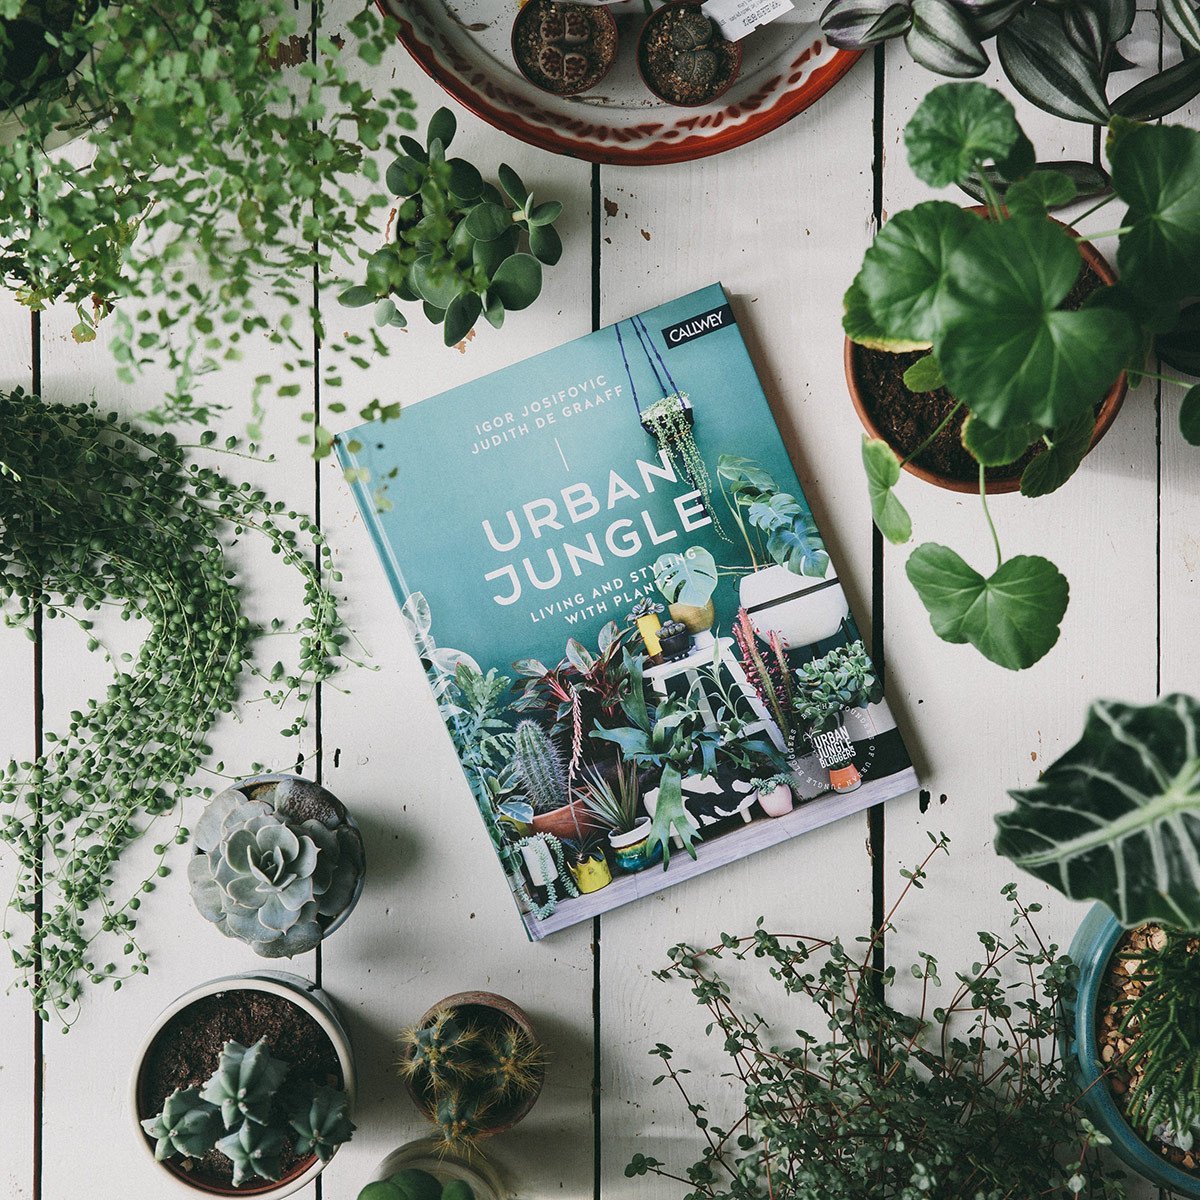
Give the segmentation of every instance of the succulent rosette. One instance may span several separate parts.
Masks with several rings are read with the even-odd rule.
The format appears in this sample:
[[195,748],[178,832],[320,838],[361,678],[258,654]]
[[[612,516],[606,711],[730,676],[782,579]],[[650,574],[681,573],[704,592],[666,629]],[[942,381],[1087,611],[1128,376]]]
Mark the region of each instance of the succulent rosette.
[[313,949],[356,900],[364,867],[362,839],[344,807],[330,792],[316,784],[290,775],[243,781],[212,798],[196,827],[193,842],[195,852],[188,869],[192,895],[200,912],[227,936],[239,938],[264,957],[290,957]]

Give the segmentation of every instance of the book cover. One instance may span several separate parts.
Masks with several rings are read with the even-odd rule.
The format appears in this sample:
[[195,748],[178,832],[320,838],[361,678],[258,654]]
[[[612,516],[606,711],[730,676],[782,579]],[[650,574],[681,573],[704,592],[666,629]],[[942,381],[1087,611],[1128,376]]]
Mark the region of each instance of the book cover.
[[724,291],[716,284],[404,409],[399,418],[341,434],[337,447],[528,933],[536,938],[913,789],[918,782],[832,563],[786,452]]

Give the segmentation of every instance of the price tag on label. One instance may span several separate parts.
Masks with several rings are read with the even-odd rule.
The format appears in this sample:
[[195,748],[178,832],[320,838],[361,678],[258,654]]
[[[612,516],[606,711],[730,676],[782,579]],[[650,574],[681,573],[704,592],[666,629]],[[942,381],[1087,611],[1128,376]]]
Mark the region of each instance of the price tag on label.
[[794,9],[794,0],[706,0],[701,6],[703,13],[716,23],[725,39],[729,41],[738,41],[757,28]]

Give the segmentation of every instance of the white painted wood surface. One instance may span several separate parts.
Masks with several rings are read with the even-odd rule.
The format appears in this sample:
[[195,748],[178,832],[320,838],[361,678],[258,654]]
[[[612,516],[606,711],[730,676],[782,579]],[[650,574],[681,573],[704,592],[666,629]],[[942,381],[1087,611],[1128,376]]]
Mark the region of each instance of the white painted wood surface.
[[[565,254],[533,311],[512,315],[502,334],[484,326],[462,353],[441,347],[440,332],[416,322],[350,391],[410,403],[591,330],[595,279],[604,324],[719,278],[727,287],[789,450],[868,638],[873,595],[882,597],[890,698],[930,793],[890,804],[881,825],[885,898],[935,830],[950,832],[953,846],[887,946],[890,960],[904,966],[918,948],[934,951],[947,969],[970,955],[975,931],[1004,921],[998,889],[1014,872],[991,852],[992,821],[1009,787],[1027,783],[1078,735],[1086,702],[1101,694],[1147,700],[1161,688],[1196,688],[1200,504],[1194,456],[1175,431],[1178,396],[1139,388],[1081,474],[1061,493],[1034,503],[1003,497],[993,505],[1006,552],[1045,552],[1068,576],[1073,591],[1060,645],[1035,669],[1014,676],[936,638],[903,573],[903,549],[876,561],[855,421],[841,373],[840,299],[873,232],[876,77],[868,55],[832,93],[782,131],[718,159],[657,169],[592,168],[517,144],[459,109],[459,152],[486,167],[507,160],[544,196],[563,199]],[[228,470],[321,517],[344,578],[345,615],[370,652],[374,670],[357,670],[323,691],[320,719],[305,739],[306,764],[353,809],[367,837],[369,876],[361,904],[348,925],[291,970],[319,979],[343,1007],[361,1070],[358,1134],[322,1176],[319,1195],[351,1200],[387,1151],[425,1131],[393,1071],[395,1033],[442,995],[474,986],[504,992],[529,1010],[553,1053],[547,1090],[529,1120],[494,1145],[494,1157],[523,1197],[677,1197],[680,1187],[622,1174],[634,1151],[691,1162],[698,1135],[676,1097],[650,1085],[659,1064],[646,1053],[659,1040],[674,1046],[719,1109],[721,1056],[687,990],[652,980],[670,945],[749,929],[760,914],[779,927],[851,938],[868,930],[873,903],[869,820],[861,814],[533,945],[527,943],[365,531],[332,462],[315,469],[295,440],[311,391],[267,420],[274,465],[230,461]],[[85,1187],[102,1200],[159,1194],[124,1101],[133,1050],[152,1015],[192,983],[259,965],[250,951],[207,926],[194,912],[179,868],[142,909],[152,974],[117,993],[91,992],[69,1037],[47,1028],[39,1048],[23,991],[0,1000],[0,1117],[8,1134],[0,1187],[20,1200],[68,1200]],[[69,313],[46,314],[39,341],[42,392],[52,400],[88,397],[131,414],[158,401],[165,380],[149,373],[128,389],[117,384],[106,346],[71,343]],[[894,52],[882,77],[883,212],[907,206],[926,193],[908,174],[900,136],[906,119],[934,79]],[[25,755],[33,746],[35,658],[25,638],[0,630],[0,751]],[[984,563],[989,541],[976,503],[908,481],[902,490],[917,529]],[[56,621],[43,642],[46,726],[103,683],[105,667]],[[296,746],[276,736],[281,714],[256,704],[220,727],[213,744],[229,771],[294,765]],[[0,297],[0,386],[31,385],[33,356],[28,313]],[[296,603],[265,547],[240,546],[255,612],[288,613]],[[1091,133],[1019,106],[1042,157],[1091,158]],[[237,431],[247,419],[249,380],[272,353],[268,346],[210,383],[235,401],[224,425]],[[1044,929],[1065,944],[1080,911],[1026,879],[1023,892],[1045,902]],[[390,65],[428,116],[444,97],[396,47]],[[335,329],[362,324],[362,313],[342,315],[324,298]],[[34,1162],[34,1096],[42,1106],[40,1161]],[[771,997],[749,982],[753,999],[771,1012]]]

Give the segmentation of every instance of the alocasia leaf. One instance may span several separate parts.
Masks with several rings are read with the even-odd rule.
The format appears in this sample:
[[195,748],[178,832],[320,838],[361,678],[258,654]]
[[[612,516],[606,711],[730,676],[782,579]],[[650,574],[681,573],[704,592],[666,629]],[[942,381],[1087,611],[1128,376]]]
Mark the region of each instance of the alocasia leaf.
[[1038,497],[1051,493],[1066,483],[1080,466],[1090,447],[1095,425],[1092,412],[1085,409],[1072,421],[1048,434],[1050,446],[1030,462],[1022,475],[1020,489],[1022,494],[1029,497]]
[[875,523],[884,537],[896,544],[906,543],[912,536],[911,518],[892,490],[900,478],[900,461],[886,442],[863,436],[862,457],[867,478],[873,516]]
[[951,258],[981,219],[948,202],[931,200],[896,215],[882,227],[866,253],[858,280],[871,315],[886,337],[928,343],[940,325],[938,310],[945,294]]
[[932,89],[915,111],[905,130],[905,140],[910,165],[919,179],[933,187],[941,187],[966,181],[981,163],[1003,161],[1022,137],[1013,106],[996,90],[980,83],[942,84]]
[[1200,928],[1200,704],[1189,696],[1171,695],[1145,706],[1100,701],[1091,706],[1081,740],[1047,768],[1033,787],[1011,791],[1017,808],[997,817],[996,851],[1074,900],[1102,900],[1126,927],[1155,921],[1190,929]]
[[1130,230],[1119,239],[1118,262],[1124,282],[1139,291],[1173,295],[1180,299],[1196,290],[1196,264],[1200,259],[1200,132],[1183,127],[1142,125],[1123,130],[1112,147],[1112,175],[1115,192],[1129,206],[1122,224]]
[[1136,333],[1127,312],[1094,306],[1074,311],[1060,309],[1082,269],[1082,258],[1069,234],[1042,217],[1017,216],[1001,222],[978,222],[956,251],[946,270],[949,283],[939,301],[943,324],[934,346],[950,390],[993,429],[1025,422],[1051,428],[1064,424],[1101,400],[1137,348]]
[[948,547],[928,542],[916,548],[906,564],[906,573],[929,613],[935,634],[951,643],[971,643],[988,659],[1011,670],[1026,669],[1045,655],[1058,639],[1060,622],[1066,610],[1069,592],[1067,581],[1050,561],[1037,556],[1017,556],[1002,563],[990,577],[984,577]]

